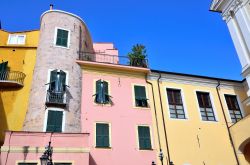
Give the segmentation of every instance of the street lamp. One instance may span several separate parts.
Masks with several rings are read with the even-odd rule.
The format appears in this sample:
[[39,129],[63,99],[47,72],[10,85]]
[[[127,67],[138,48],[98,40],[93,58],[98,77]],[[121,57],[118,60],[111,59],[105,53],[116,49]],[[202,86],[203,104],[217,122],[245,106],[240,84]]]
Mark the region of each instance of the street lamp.
[[49,142],[49,145],[45,147],[45,150],[42,156],[40,157],[41,165],[53,165],[52,159],[53,147],[51,147],[51,142]]

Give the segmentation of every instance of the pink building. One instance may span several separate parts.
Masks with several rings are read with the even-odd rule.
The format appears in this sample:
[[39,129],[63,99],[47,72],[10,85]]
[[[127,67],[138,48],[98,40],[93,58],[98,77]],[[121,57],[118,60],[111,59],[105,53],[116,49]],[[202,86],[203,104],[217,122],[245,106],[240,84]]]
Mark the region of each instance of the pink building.
[[82,126],[83,132],[90,132],[90,165],[107,165],[112,164],[127,165],[128,163],[142,165],[151,164],[151,162],[156,160],[156,155],[153,136],[151,111],[148,99],[149,92],[145,78],[146,73],[150,72],[148,68],[128,66],[130,64],[124,61],[123,57],[118,58],[118,52],[114,47],[112,43],[97,44],[99,45],[94,44],[95,52],[103,52],[103,54],[93,54],[93,56],[97,56],[96,61],[77,61],[83,67],[82,102]]

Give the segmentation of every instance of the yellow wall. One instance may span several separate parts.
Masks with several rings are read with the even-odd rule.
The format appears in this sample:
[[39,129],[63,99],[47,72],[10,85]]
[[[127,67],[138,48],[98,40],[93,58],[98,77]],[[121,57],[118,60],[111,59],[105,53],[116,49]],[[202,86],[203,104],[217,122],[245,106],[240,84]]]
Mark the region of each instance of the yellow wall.
[[0,129],[0,145],[4,139],[4,130],[13,130],[17,131],[22,129],[23,121],[24,121],[28,105],[29,94],[31,86],[33,71],[36,60],[36,51],[38,43],[39,35],[39,31],[23,32],[18,34],[26,34],[26,40],[25,45],[20,46],[18,45],[7,45],[8,37],[9,33],[4,31],[0,30],[0,62],[4,61],[8,61],[8,66],[11,71],[19,71],[23,72],[26,76],[24,80],[24,86],[20,88],[7,87],[1,88],[0,86],[0,122],[1,120]]
[[[163,117],[164,115],[165,125],[167,133],[171,161],[177,165],[183,165],[186,163],[192,165],[217,165],[221,164],[228,165],[235,165],[236,161],[233,150],[230,143],[229,137],[218,96],[216,90],[216,83],[217,82],[205,85],[190,81],[187,83],[182,82],[164,81],[160,82],[160,88],[161,92],[163,109],[163,115],[162,117],[157,81],[155,80],[150,80],[153,84],[156,106],[156,110],[161,144],[165,158],[167,155],[166,143],[163,124]],[[166,89],[167,87],[181,89],[184,95],[182,99],[184,101],[184,105],[188,115],[188,120],[174,119],[170,119],[168,110]],[[209,92],[212,97],[211,101],[213,102],[214,110],[218,118],[218,122],[201,121],[199,109],[196,97],[196,91],[202,91]],[[235,94],[239,96],[242,102],[247,97],[243,88],[228,88],[221,87],[220,92],[221,97],[225,111],[226,116],[230,119],[224,98],[224,94]],[[154,120],[155,140],[156,140],[155,144],[158,144],[157,139],[157,133],[156,120]],[[151,92],[150,105],[153,105],[152,93]],[[243,106],[245,111],[249,112],[248,108]],[[154,111],[151,116],[155,119]],[[232,124],[228,119],[228,125]],[[166,164],[166,159],[164,159],[164,164]],[[157,164],[160,164],[159,159]],[[149,84],[148,88],[151,88]],[[159,144],[158,146],[158,152],[159,150]]]

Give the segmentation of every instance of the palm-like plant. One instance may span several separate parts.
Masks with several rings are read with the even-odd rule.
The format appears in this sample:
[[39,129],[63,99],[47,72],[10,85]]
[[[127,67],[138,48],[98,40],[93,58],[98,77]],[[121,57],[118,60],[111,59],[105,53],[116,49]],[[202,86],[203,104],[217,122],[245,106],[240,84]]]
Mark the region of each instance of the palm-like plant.
[[132,66],[147,67],[146,61],[145,59],[147,56],[146,49],[144,45],[140,44],[137,44],[132,47],[132,51],[129,53],[128,54],[129,59],[130,61],[130,65]]

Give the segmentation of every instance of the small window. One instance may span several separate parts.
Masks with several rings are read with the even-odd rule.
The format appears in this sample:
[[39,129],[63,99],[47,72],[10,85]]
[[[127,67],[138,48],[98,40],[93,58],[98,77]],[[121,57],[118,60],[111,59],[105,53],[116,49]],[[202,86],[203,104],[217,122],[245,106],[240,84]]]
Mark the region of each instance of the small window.
[[111,96],[109,94],[109,89],[108,84],[109,86],[108,82],[100,80],[99,80],[97,81],[96,82],[96,94],[94,95],[95,97],[95,103],[102,104],[107,104],[111,102],[110,98]]
[[37,165],[37,163],[18,163],[18,165]]
[[148,105],[147,100],[148,100],[146,96],[146,91],[145,86],[139,86],[135,85],[134,87],[135,101],[135,106],[138,107],[148,107]]
[[10,44],[15,45],[24,45],[25,43],[25,41],[26,35],[21,35],[11,34],[9,35],[8,44],[12,45]]
[[237,99],[238,98],[234,95],[225,95],[225,97],[227,105],[230,115],[232,122],[235,123],[243,118],[243,116],[240,109]]
[[48,110],[47,123],[46,132],[62,132],[62,127],[63,117],[63,113],[62,111],[58,111]]
[[57,28],[56,42],[56,46],[68,47],[69,30],[68,32],[68,30],[58,29]]
[[215,115],[213,109],[211,102],[209,93],[203,92],[197,92],[197,96],[200,110],[200,113],[203,121],[216,121]]
[[108,148],[110,147],[109,136],[109,124],[105,123],[96,123],[96,147],[104,148]]
[[187,118],[185,116],[184,108],[181,95],[181,90],[173,89],[167,89],[168,102],[169,106],[170,114],[170,118],[183,119]]
[[138,130],[139,142],[139,149],[142,150],[148,150],[152,149],[151,143],[150,132],[150,128],[147,126],[138,126]]

